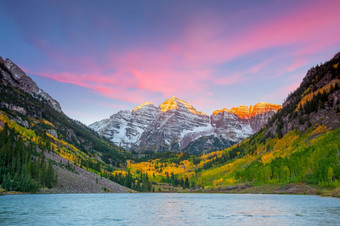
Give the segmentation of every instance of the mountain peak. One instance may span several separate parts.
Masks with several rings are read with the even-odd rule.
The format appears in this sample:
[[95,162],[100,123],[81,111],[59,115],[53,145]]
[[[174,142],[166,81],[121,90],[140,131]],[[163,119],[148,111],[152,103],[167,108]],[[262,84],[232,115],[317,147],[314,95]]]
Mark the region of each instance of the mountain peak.
[[168,99],[159,106],[159,107],[161,110],[161,112],[166,112],[170,110],[179,109],[179,106],[182,107],[186,108],[188,111],[196,115],[206,115],[206,114],[202,112],[198,112],[194,107],[187,102],[180,99],[174,96]]
[[271,111],[276,111],[276,112],[282,108],[282,105],[275,104],[263,102],[257,103],[259,104],[254,105],[250,113],[251,114],[250,116],[252,117],[256,115],[265,113]]
[[8,58],[6,58],[4,62],[5,62],[6,67],[11,71],[14,77],[14,79],[18,80],[19,79],[22,77],[27,76],[21,69],[22,68],[20,68],[12,61]]
[[8,81],[11,85],[20,89],[30,94],[34,97],[41,100],[42,99],[46,100],[52,108],[53,108],[57,111],[62,113],[62,110],[59,103],[55,100],[47,93],[38,87],[36,83],[17,65],[7,57],[5,61],[4,59],[0,57],[0,62],[2,66],[5,71],[3,73],[4,79]]
[[273,111],[277,111],[283,107],[280,105],[263,102],[260,102],[253,106],[251,104],[248,108],[248,106],[241,105],[238,107],[232,107],[230,110],[226,108],[222,108],[224,109],[214,111],[213,114],[216,115],[223,112],[227,112],[235,114],[239,117],[243,119],[249,119],[257,115],[267,113],[265,112]]
[[138,110],[147,105],[154,105],[150,102],[146,102],[134,108],[133,111],[134,112]]
[[159,108],[160,108],[162,112],[167,112],[169,110],[178,109],[178,102],[182,101],[174,96],[168,99],[159,106]]
[[282,106],[280,105],[275,104],[264,102],[260,102],[256,104],[255,103],[254,107],[257,106]]

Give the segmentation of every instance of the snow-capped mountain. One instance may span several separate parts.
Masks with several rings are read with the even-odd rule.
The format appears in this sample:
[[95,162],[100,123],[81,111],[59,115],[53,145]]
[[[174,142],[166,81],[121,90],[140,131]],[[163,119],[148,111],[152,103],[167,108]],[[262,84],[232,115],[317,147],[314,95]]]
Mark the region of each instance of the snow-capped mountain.
[[4,65],[3,69],[0,68],[4,77],[4,79],[8,82],[13,86],[23,90],[24,91],[30,94],[34,97],[40,100],[44,100],[53,108],[62,114],[62,110],[59,103],[54,99],[47,93],[38,87],[34,81],[23,71],[14,63],[9,59],[3,60],[0,56],[0,64]]
[[89,126],[100,134],[108,138],[115,143],[125,148],[129,149],[133,149],[139,146],[141,141],[141,137],[142,133],[148,129],[153,120],[158,108],[151,104],[148,102],[133,109],[133,111],[123,110],[113,115],[108,119],[104,119]]
[[212,151],[218,149],[225,148],[242,140],[261,129],[272,115],[282,107],[280,105],[270,104],[262,102],[250,107],[245,106],[241,106],[237,108],[217,110],[210,116],[198,111],[190,104],[173,96],[157,107],[148,102],[141,105],[135,108],[131,111],[120,111],[109,118],[93,123],[89,127],[124,148],[137,151],[178,151],[182,150],[193,153],[200,153],[204,151]]

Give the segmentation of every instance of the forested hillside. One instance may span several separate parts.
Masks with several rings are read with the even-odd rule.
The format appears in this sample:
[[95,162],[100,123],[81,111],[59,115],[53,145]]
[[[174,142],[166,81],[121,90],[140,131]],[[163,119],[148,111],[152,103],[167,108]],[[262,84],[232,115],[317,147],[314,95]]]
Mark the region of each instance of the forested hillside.
[[[242,142],[224,150],[214,152],[200,156],[183,153],[160,152],[154,153],[131,153],[123,150],[80,123],[55,110],[43,100],[39,100],[20,89],[12,86],[3,78],[0,84],[0,100],[1,160],[3,164],[1,170],[1,187],[7,190],[14,190],[36,192],[41,188],[54,186],[57,177],[53,169],[60,167],[76,174],[83,169],[137,191],[173,192],[190,191],[229,191],[235,188],[245,188],[272,185],[277,187],[269,192],[283,192],[276,186],[284,186],[288,184],[305,184],[313,192],[317,192],[308,186],[334,189],[340,186],[340,87],[339,73],[340,54],[337,54],[333,59],[308,71],[299,88],[288,96],[281,109],[269,120],[268,124],[259,131]],[[44,161],[44,153],[51,153],[59,156],[69,162]],[[104,186],[103,191],[109,191]]]
[[8,127],[7,122],[0,134],[0,166],[1,164],[0,173],[0,184],[3,189],[10,191],[37,192],[41,186],[51,188],[58,182],[58,176],[54,172],[51,161],[47,162],[43,151],[38,151],[37,145],[31,142],[26,143],[21,135]]
[[[314,186],[336,188],[340,186],[340,112],[340,82],[339,78],[340,72],[339,64],[340,60],[340,54],[337,54],[333,59],[308,71],[306,76],[298,89],[289,95],[281,110],[273,116],[267,125],[257,133],[251,136],[244,141],[227,149],[198,157],[193,155],[179,154],[164,156],[153,155],[148,161],[134,162],[128,165],[131,170],[143,170],[153,176],[152,180],[158,183],[166,182],[175,186],[182,185],[183,188],[208,189],[218,188],[223,191],[231,186],[242,184],[247,186],[280,185],[302,183]],[[187,183],[178,183],[187,179]]]
[[[54,183],[41,181],[40,170],[37,174],[34,167],[32,174],[27,173],[26,165],[30,163],[32,165],[38,160],[42,170],[50,168],[48,164],[52,164],[54,169],[58,168],[67,169],[71,172],[75,167],[79,167],[103,177],[110,178],[112,172],[125,166],[126,159],[130,158],[130,153],[125,151],[111,142],[102,137],[81,123],[68,117],[58,108],[54,108],[52,103],[58,103],[49,96],[47,100],[30,91],[34,88],[42,91],[36,85],[25,73],[16,67],[16,72],[21,74],[14,74],[1,58],[0,63],[0,131],[7,129],[10,142],[4,139],[0,143],[3,150],[6,155],[1,156],[0,160],[5,162],[5,165],[1,165],[2,169],[1,173],[2,189],[6,190],[36,192],[41,188],[50,188],[55,186],[60,187],[60,183]],[[67,163],[66,165],[44,158],[43,152],[50,152],[61,156]],[[25,156],[26,150],[29,150],[28,157],[32,152],[34,157],[21,158],[10,155],[7,153],[18,152]],[[29,188],[21,186],[13,186],[24,179],[20,177],[25,177],[24,181],[31,181]],[[73,174],[67,180],[71,183],[78,173],[73,170]],[[38,147],[38,153],[29,146]],[[8,180],[12,181],[13,184],[7,184]],[[58,191],[67,192],[64,188]],[[119,180],[118,182],[124,184],[124,181]],[[37,159],[41,155],[42,160]],[[16,134],[13,141],[13,134]],[[23,167],[15,167],[21,165]]]
[[[237,149],[239,150],[237,157],[225,165],[223,165],[224,160],[220,162],[222,168],[233,167],[234,170],[227,170],[225,175],[219,175],[220,179],[228,178],[236,182],[245,182],[258,184],[265,183],[281,183],[304,182],[311,184],[316,184],[335,187],[339,186],[340,172],[340,136],[339,132],[340,118],[339,112],[340,106],[340,70],[338,66],[340,61],[340,54],[338,53],[334,58],[324,64],[310,69],[298,89],[289,95],[282,108],[268,123],[260,132],[252,136],[246,141],[230,149],[225,150],[222,155],[229,155]],[[210,171],[212,173],[218,170],[219,166],[214,166]],[[202,174],[203,179],[208,171]]]
[[[103,159],[107,163],[111,163],[115,165],[118,165],[125,162],[125,157],[127,154],[120,148],[114,144],[98,136],[96,132],[93,131],[81,123],[69,118],[64,114],[56,110],[44,99],[38,99],[32,94],[26,92],[19,87],[14,87],[11,83],[15,84],[16,81],[10,70],[0,61],[0,76],[1,80],[0,85],[0,109],[12,120],[24,127],[33,130],[37,135],[42,136],[47,132],[56,138],[60,138],[65,141],[75,146],[88,154],[91,153],[100,153]],[[8,82],[8,75],[6,78],[5,73],[11,75],[12,80]]]

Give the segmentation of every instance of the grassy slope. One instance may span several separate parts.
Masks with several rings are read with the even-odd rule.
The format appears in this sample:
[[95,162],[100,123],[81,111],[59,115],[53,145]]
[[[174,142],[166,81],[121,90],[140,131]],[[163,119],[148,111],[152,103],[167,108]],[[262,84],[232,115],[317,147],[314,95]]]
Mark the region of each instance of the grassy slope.
[[[304,133],[299,132],[294,130],[285,135],[282,139],[272,138],[265,144],[258,145],[254,155],[249,155],[229,161],[225,164],[217,165],[200,173],[199,177],[203,184],[208,188],[245,182],[251,183],[255,185],[274,184],[282,184],[300,182],[309,182],[313,184],[317,184],[336,187],[340,185],[339,181],[340,145],[340,129],[332,131],[324,131],[321,126],[315,129],[311,129]],[[229,152],[233,148],[224,151]],[[269,146],[270,152],[266,151]],[[326,165],[323,168],[322,164]],[[256,144],[254,142],[251,146]]]

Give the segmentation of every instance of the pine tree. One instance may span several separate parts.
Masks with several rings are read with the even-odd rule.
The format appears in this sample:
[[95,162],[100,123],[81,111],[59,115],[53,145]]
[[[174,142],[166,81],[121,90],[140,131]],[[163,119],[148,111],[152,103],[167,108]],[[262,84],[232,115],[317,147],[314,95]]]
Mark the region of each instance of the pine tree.
[[54,178],[54,173],[52,165],[52,163],[53,162],[49,161],[45,177],[46,182],[46,186],[49,188],[52,188],[55,177]]
[[190,186],[189,182],[188,177],[185,177],[184,189],[185,188],[189,188]]

